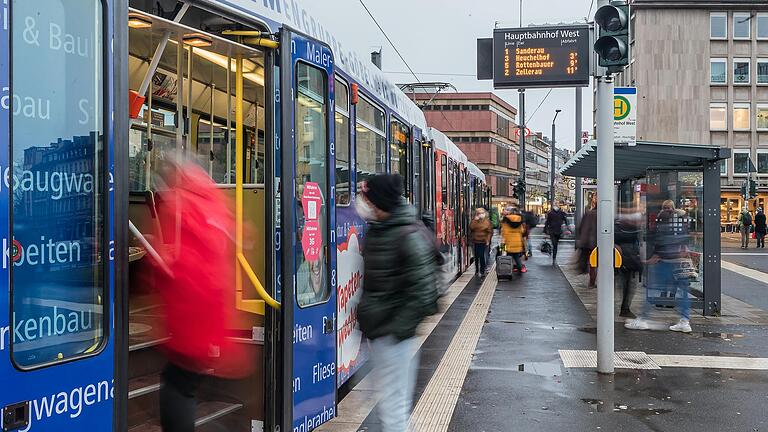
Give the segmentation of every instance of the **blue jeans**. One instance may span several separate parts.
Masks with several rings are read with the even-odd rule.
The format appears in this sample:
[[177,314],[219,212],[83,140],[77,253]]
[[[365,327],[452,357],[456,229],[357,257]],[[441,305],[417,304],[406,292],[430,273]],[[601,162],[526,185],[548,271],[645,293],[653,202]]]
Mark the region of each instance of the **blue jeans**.
[[374,369],[374,381],[379,399],[377,409],[383,432],[406,432],[409,421],[419,359],[418,354],[418,342],[416,337],[401,341],[393,336],[387,335],[370,341],[371,351],[371,358]]
[[648,298],[652,289],[660,294],[666,294],[670,297],[674,298],[679,312],[682,319],[689,320],[690,316],[689,282],[686,278],[677,279],[674,276],[674,271],[679,268],[678,263],[663,260],[653,265],[649,265],[648,272],[648,294],[640,317],[646,318],[649,314],[652,306]]

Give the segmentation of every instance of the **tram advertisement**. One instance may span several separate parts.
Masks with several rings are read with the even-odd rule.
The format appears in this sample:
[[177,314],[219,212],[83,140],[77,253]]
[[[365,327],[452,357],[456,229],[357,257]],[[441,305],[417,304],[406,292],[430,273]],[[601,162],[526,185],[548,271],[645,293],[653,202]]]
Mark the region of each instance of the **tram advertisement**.
[[368,354],[362,333],[357,322],[357,309],[363,289],[363,268],[362,245],[364,238],[365,223],[356,213],[353,206],[337,207],[337,254],[338,282],[337,286],[338,296],[337,353],[338,375],[337,380],[339,387],[350,378],[368,359]]
[[[111,291],[106,283],[112,257],[105,240],[105,153],[110,147],[104,114],[106,75],[104,49],[105,9],[109,3],[98,0],[42,0],[34,1],[3,0],[3,29],[0,41],[0,105],[2,109],[0,143],[12,152],[0,151],[0,226],[7,227],[0,240],[3,250],[0,272],[4,281],[11,281],[9,301],[0,300],[0,352],[7,352],[0,364],[0,406],[28,400],[28,417],[19,423],[11,419],[14,430],[103,430],[109,427],[114,396],[113,357],[104,350],[109,344],[106,315],[111,305]],[[9,60],[9,29],[12,33],[13,61]]]

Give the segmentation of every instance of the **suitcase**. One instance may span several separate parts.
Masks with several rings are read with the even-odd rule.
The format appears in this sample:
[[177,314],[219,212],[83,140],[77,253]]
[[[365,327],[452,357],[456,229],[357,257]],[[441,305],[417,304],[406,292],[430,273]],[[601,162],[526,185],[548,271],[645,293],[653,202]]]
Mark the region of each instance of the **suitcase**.
[[513,257],[509,255],[504,256],[499,254],[496,258],[496,271],[498,279],[505,278],[511,278],[514,274],[513,270],[515,265]]

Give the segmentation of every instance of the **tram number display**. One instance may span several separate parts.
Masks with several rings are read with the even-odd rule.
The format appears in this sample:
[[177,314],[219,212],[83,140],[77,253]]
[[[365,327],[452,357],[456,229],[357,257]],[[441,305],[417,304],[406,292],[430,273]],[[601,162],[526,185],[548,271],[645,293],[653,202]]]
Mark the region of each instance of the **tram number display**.
[[590,37],[588,26],[558,26],[554,27],[544,27],[496,29],[493,36],[494,88],[559,87],[576,87],[587,86],[589,82]]

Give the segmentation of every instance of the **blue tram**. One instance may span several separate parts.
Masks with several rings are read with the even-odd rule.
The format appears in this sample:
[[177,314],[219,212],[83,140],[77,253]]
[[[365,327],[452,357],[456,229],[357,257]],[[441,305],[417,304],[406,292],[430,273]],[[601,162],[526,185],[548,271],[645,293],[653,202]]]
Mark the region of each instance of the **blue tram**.
[[[420,110],[377,69],[351,52],[297,0],[3,0],[3,27],[0,36],[0,86],[2,90],[0,128],[2,178],[0,182],[4,254],[1,277],[9,288],[0,306],[0,406],[3,431],[158,431],[158,395],[163,358],[157,349],[168,337],[158,325],[159,299],[148,287],[155,276],[148,246],[174,248],[175,231],[158,223],[157,211],[169,197],[153,168],[177,154],[197,161],[231,199],[237,220],[233,309],[237,312],[229,337],[245,347],[256,367],[250,376],[234,381],[210,377],[199,391],[196,427],[202,431],[312,430],[336,415],[337,391],[366,363],[366,345],[356,323],[356,306],[362,287],[362,251],[366,225],[353,209],[358,188],[369,176],[390,171],[403,174],[405,195],[423,213],[436,216],[436,235],[449,253],[456,276],[470,264],[467,230],[473,207],[490,204],[490,193],[482,173],[439,131],[428,128]],[[309,247],[304,241],[309,231],[319,232],[320,247]]]

